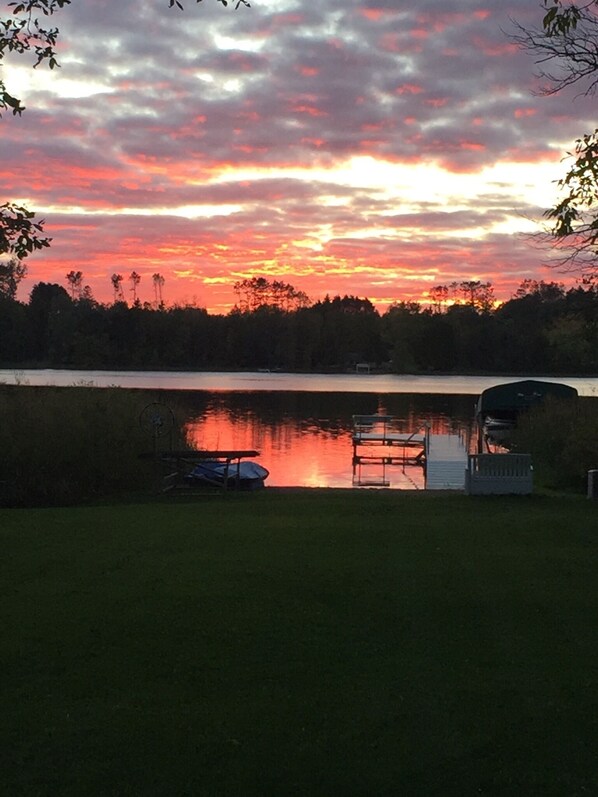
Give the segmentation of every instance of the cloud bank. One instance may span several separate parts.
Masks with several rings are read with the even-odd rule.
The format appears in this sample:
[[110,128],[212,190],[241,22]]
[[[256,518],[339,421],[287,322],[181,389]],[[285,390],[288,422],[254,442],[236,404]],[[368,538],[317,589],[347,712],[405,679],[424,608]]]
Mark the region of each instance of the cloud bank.
[[353,293],[371,298],[382,309],[395,300],[422,297],[430,285],[462,279],[491,280],[506,299],[523,278],[559,278],[543,266],[548,255],[530,244],[527,235],[557,194],[553,183],[563,172],[562,155],[580,133],[595,127],[590,100],[566,94],[540,97],[532,59],[508,41],[513,18],[524,24],[540,22],[541,11],[527,0],[488,3],[466,0],[409,3],[398,0],[322,0],[316,4],[287,0],[254,0],[251,8],[225,9],[213,0],[185,4],[185,12],[169,9],[166,0],[75,0],[54,18],[61,30],[59,71],[32,70],[15,58],[3,70],[7,86],[22,97],[27,108],[21,119],[3,118],[0,151],[2,196],[27,201],[45,220],[54,245],[30,259],[27,289],[40,280],[61,282],[70,269],[82,270],[97,299],[111,300],[111,273],[141,273],[140,297],[152,299],[151,275],[158,270],[165,278],[164,296],[170,302],[195,301],[215,312],[226,312],[234,302],[233,282],[254,275],[283,278],[316,299],[328,294]]

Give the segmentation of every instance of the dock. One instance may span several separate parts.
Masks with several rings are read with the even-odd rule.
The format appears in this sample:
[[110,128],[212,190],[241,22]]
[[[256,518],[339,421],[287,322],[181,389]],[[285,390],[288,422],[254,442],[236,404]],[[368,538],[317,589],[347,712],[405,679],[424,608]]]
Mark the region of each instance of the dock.
[[[387,467],[398,466],[404,471],[409,466],[422,467],[425,475],[425,490],[464,489],[468,453],[465,438],[460,434],[432,434],[427,426],[415,431],[404,431],[401,420],[389,415],[354,415],[353,421],[352,443],[353,447],[353,485],[358,486],[391,486],[387,474]],[[371,476],[372,468],[367,467],[368,477],[363,478],[363,466],[378,466],[375,479]]]
[[456,434],[430,434],[426,458],[426,490],[455,489],[463,490],[465,486],[465,476],[468,460],[468,452],[462,435]]

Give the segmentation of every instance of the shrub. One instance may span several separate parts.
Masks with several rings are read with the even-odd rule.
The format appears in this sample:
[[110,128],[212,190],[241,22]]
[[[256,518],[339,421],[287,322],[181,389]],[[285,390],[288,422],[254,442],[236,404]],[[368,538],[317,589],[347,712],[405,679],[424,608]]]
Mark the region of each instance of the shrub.
[[598,466],[598,398],[583,398],[572,401],[558,401],[549,399],[520,417],[514,437],[514,450],[531,453],[536,483],[546,487],[584,492],[587,484],[587,471]]
[[143,451],[152,451],[153,439],[138,423],[139,413],[151,400],[146,393],[116,388],[4,386],[0,387],[0,452],[0,505],[46,505],[69,504],[147,487],[152,484],[152,462],[138,458]]

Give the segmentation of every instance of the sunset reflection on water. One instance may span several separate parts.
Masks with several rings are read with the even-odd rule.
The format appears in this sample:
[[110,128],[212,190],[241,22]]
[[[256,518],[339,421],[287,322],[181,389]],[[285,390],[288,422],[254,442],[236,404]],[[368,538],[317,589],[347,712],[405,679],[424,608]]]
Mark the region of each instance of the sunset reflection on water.
[[202,410],[190,413],[186,428],[189,443],[195,448],[210,450],[257,450],[261,454],[255,459],[271,472],[266,484],[271,486],[332,487],[350,487],[355,485],[354,477],[373,486],[386,486],[405,489],[423,489],[424,475],[421,466],[401,466],[364,465],[354,475],[352,459],[353,451],[351,435],[353,414],[389,414],[401,419],[401,427],[405,432],[418,431],[426,422],[434,433],[446,433],[471,426],[473,401],[472,397],[406,395],[380,396],[365,394],[332,394],[247,392],[243,393],[208,393]]

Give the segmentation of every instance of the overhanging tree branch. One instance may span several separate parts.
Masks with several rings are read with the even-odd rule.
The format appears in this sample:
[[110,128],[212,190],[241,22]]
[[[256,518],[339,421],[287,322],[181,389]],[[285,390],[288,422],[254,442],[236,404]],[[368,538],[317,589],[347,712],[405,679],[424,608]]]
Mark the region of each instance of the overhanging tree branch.
[[34,251],[50,246],[51,238],[43,236],[43,230],[44,220],[35,221],[35,214],[26,208],[9,202],[0,205],[0,255],[14,256],[22,260]]
[[[594,96],[598,87],[598,0],[590,0],[565,4],[562,0],[542,0],[546,11],[540,28],[526,28],[517,24],[512,39],[524,49],[533,54],[539,67],[538,74],[545,82],[540,92],[551,96],[570,86],[580,87],[580,94]],[[569,154],[573,162],[565,176],[557,183],[563,197],[544,214],[550,224],[549,233],[555,247],[564,254],[556,266],[569,271],[578,271],[584,275],[597,273],[598,266],[598,128],[591,133],[586,133],[576,141],[574,152]]]
[[[45,62],[51,69],[60,67],[55,51],[60,29],[48,26],[43,22],[43,17],[50,17],[71,3],[71,0],[11,0],[7,5],[11,12],[11,16],[0,18],[0,69],[7,54],[14,53],[21,55],[32,53],[34,57],[33,69]],[[6,201],[0,208],[0,255],[8,255],[21,259],[35,251],[49,246],[52,239],[43,235],[44,220],[35,221],[35,214],[24,207]],[[20,99],[9,92],[4,82],[0,77],[0,117],[9,110],[14,116],[21,115],[25,108]],[[183,10],[183,5],[177,0],[169,0],[169,6]],[[245,0],[238,0],[235,7],[251,5]],[[225,6],[229,5],[227,0],[216,0]]]

